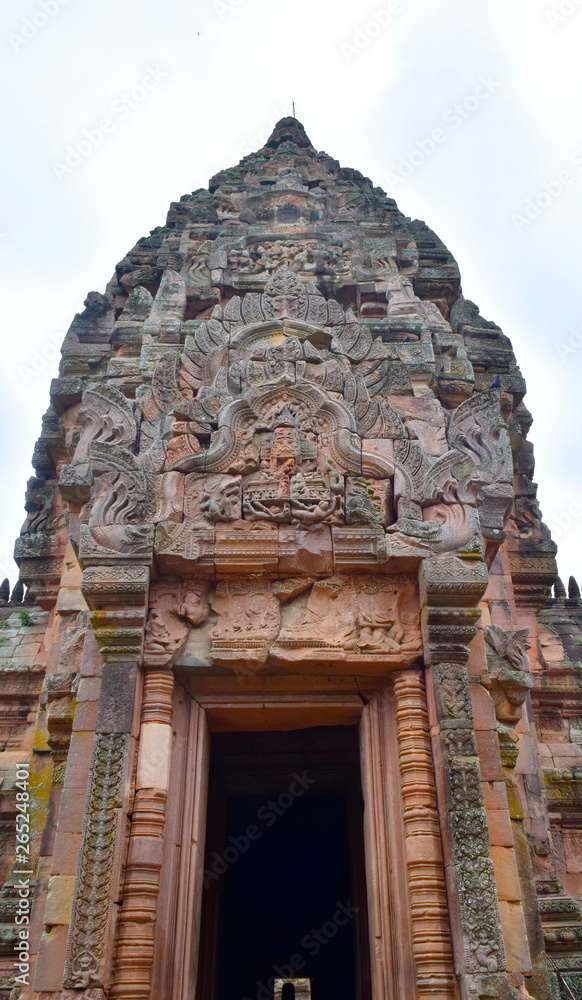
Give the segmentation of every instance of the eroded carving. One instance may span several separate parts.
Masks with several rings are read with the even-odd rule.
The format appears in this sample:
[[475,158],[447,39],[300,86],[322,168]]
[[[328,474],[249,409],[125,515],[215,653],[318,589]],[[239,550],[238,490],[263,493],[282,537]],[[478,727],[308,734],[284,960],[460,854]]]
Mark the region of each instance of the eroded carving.
[[494,702],[496,715],[500,724],[505,727],[512,727],[521,719],[524,701],[534,685],[534,679],[530,670],[529,658],[527,652],[531,645],[529,629],[519,629],[507,630],[495,625],[484,627],[484,632],[487,645],[487,656],[489,676],[489,689]]
[[150,609],[145,630],[144,653],[144,664],[148,667],[164,667],[169,666],[184,644],[189,632],[189,625],[198,626],[206,620],[210,610],[207,599],[208,585],[204,580],[185,578],[177,581],[168,580],[158,582],[152,586],[150,593]]

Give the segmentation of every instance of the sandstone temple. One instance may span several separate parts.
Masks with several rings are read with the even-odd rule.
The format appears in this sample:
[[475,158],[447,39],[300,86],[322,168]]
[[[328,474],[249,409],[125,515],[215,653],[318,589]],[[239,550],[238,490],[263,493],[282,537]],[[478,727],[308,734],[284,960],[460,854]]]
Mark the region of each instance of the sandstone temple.
[[508,337],[463,296],[457,261],[424,222],[410,221],[372,181],[314,148],[299,121],[286,117],[260,150],[171,205],[165,224],[129,250],[104,293],[91,292],[66,335],[26,494],[26,519],[16,546],[20,583],[0,586],[1,819],[0,998],[11,1000],[512,1000],[582,998],[582,604],[575,580],[567,592],[557,577],[555,549],[537,504],[526,388]]

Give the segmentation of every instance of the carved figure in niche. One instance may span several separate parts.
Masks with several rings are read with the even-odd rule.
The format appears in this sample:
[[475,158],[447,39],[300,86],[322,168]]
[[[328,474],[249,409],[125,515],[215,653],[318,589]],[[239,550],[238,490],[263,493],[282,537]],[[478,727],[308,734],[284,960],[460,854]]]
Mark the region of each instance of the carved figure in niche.
[[218,616],[218,622],[209,634],[213,644],[211,654],[214,662],[219,665],[234,666],[243,673],[252,673],[261,667],[267,660],[270,643],[276,638],[280,625],[279,603],[266,580],[243,580],[223,581],[218,584],[213,609]]
[[228,260],[228,267],[241,273],[252,274],[259,274],[264,273],[267,269],[269,264],[269,260],[264,246],[252,246],[247,249],[237,248],[233,248],[229,251]]
[[484,628],[485,639],[487,644],[487,655],[489,679],[486,683],[493,699],[497,718],[500,724],[505,728],[514,726],[521,718],[524,703],[528,693],[534,685],[534,679],[530,671],[527,650],[531,647],[529,629],[505,630],[495,624]]
[[396,247],[393,241],[389,240],[384,241],[377,241],[369,250],[370,256],[370,260],[373,271],[386,271],[397,272],[396,253]]
[[290,516],[290,475],[295,471],[297,458],[301,451],[300,435],[293,415],[284,409],[279,416],[279,424],[274,429],[271,436],[263,441],[260,452],[260,472],[250,476],[245,485],[243,506],[246,516],[252,519],[266,519],[278,522],[288,521]]
[[327,655],[335,653],[336,658],[345,659],[347,654],[367,655],[384,657],[388,655],[419,652],[421,647],[420,631],[415,619],[419,616],[416,607],[408,609],[409,591],[399,583],[394,583],[387,579],[333,577],[314,583],[301,618],[281,630],[277,645],[289,648],[289,654],[278,653],[279,659],[309,658],[310,654],[317,657],[317,650],[325,650]]
[[333,274],[334,254],[328,250],[321,247],[317,241],[308,241],[303,247],[296,256],[291,267],[294,272],[298,273],[300,272],[308,275]]
[[349,477],[346,484],[346,505],[345,512],[347,524],[378,524],[386,526],[391,521],[391,483],[387,480],[372,480],[364,478],[353,478]]
[[314,644],[319,645],[323,644],[342,649],[357,650],[355,590],[352,582],[339,578],[331,578],[315,583],[308,600],[303,620],[280,632],[279,642],[291,642],[295,645]]
[[310,524],[333,519],[341,514],[343,506],[343,478],[329,465],[324,473],[317,471],[317,435],[311,431],[300,432],[297,419],[286,404],[275,419],[276,423],[271,435],[263,439],[260,451],[261,471],[249,477],[245,483],[243,510],[248,519],[265,519],[281,523],[297,522]]
[[206,620],[210,611],[207,598],[208,586],[206,581],[186,578],[181,581],[166,580],[153,585],[150,596],[150,608],[145,631],[144,662],[146,666],[167,666],[183,645],[189,633],[189,625],[199,625]]
[[268,260],[268,270],[271,274],[280,267],[284,265],[291,267],[294,260],[299,250],[299,245],[286,241],[282,243],[268,244],[267,248]]
[[240,482],[237,480],[233,480],[221,489],[219,497],[215,496],[207,490],[205,491],[200,508],[206,515],[209,520],[228,521],[238,518],[238,509],[240,506]]
[[206,476],[193,474],[185,478],[185,512],[187,520],[194,523],[225,522],[241,519],[241,478],[237,477],[221,475],[212,475]]
[[413,651],[420,650],[420,638],[418,630],[406,622],[404,610],[399,607],[399,589],[383,580],[370,580],[359,581],[357,598],[359,613],[357,620],[359,635],[357,643],[360,652],[395,653],[402,651]]
[[181,602],[178,611],[179,616],[183,618],[193,626],[199,625],[205,621],[209,613],[209,606],[207,597],[208,591],[208,585],[206,581],[189,578],[185,578],[182,582],[181,587]]
[[415,315],[419,313],[420,309],[420,301],[415,294],[413,285],[410,279],[401,274],[396,274],[388,283],[388,287],[387,291],[389,304],[389,316],[396,315]]
[[201,241],[198,241],[188,249],[187,260],[187,270],[186,283],[189,288],[197,287],[207,289],[211,283],[211,273],[208,265],[209,261],[209,256],[204,245]]

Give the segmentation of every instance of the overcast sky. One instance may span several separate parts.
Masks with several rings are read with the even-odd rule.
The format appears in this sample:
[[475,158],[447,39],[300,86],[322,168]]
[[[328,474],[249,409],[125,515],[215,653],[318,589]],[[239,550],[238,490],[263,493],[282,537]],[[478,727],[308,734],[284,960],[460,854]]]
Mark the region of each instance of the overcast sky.
[[164,221],[169,202],[207,183],[210,176],[263,144],[277,119],[292,112],[292,102],[314,145],[364,173],[396,199],[404,214],[425,220],[447,244],[460,264],[465,294],[510,337],[529,388],[526,402],[535,419],[536,478],[544,516],[559,543],[560,574],[582,577],[582,493],[580,423],[582,352],[582,304],[580,300],[582,172],[582,0],[293,0],[2,0],[0,15],[0,80],[3,103],[3,155],[0,162],[0,273],[2,277],[2,362],[0,366],[0,576],[16,577],[11,548],[23,520],[23,498],[33,448],[48,401],[49,384],[58,367],[58,345],[89,290],[103,290],[115,266],[139,238]]

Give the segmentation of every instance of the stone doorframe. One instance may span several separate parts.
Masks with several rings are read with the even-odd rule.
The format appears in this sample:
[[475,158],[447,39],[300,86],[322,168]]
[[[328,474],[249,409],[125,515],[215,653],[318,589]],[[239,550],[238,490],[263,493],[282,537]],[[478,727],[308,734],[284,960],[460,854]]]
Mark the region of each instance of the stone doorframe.
[[[360,753],[365,811],[364,833],[369,917],[372,1000],[438,998],[445,1000],[458,996],[453,966],[443,862],[431,755],[423,669],[394,673],[384,691],[374,696],[364,708],[361,701],[343,699],[330,718],[329,705],[305,698],[303,710],[311,709],[313,726],[320,724],[322,708],[328,724],[360,718]],[[225,720],[231,714],[233,730],[240,728],[237,716],[245,707],[244,695],[234,707],[232,695],[192,697],[176,684],[173,711],[174,741],[165,826],[165,843],[157,880],[160,886],[155,937],[151,950],[153,964],[150,995],[175,1000],[192,1000],[195,989],[200,922],[211,724],[219,716],[222,730],[230,728]],[[124,933],[124,900],[112,996],[137,997],[134,966],[133,992],[122,971],[130,968],[129,951],[135,952],[139,940]],[[271,706],[275,713],[290,708],[283,696]],[[132,831],[127,874],[132,883]]]

